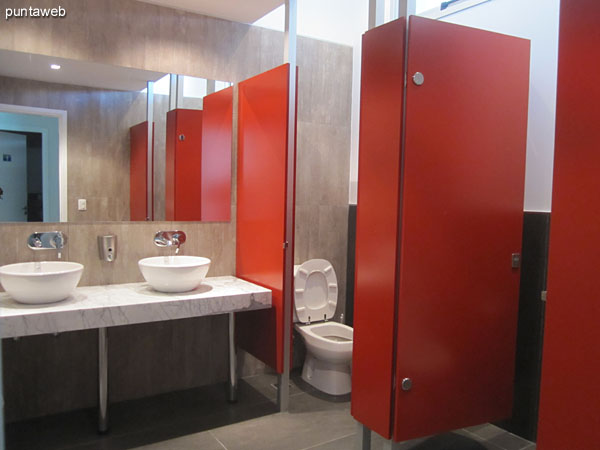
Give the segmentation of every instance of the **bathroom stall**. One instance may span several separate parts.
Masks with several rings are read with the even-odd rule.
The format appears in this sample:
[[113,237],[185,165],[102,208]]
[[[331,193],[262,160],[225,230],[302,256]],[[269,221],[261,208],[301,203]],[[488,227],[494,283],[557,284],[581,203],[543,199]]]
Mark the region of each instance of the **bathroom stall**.
[[[236,333],[238,345],[274,369],[280,374],[284,372],[284,333],[285,315],[284,300],[287,294],[291,300],[292,291],[291,276],[287,280],[285,275],[293,272],[292,258],[285,258],[294,248],[294,236],[295,134],[291,135],[288,126],[290,103],[297,108],[296,95],[290,95],[290,64],[285,64],[239,83],[238,103],[238,152],[237,179],[236,276],[268,288],[272,291],[272,308],[261,312],[250,311],[236,318]],[[291,308],[288,319],[291,324]]]
[[561,1],[560,18],[557,103],[552,209],[549,245],[548,286],[544,335],[538,437],[538,450],[597,449],[600,438],[599,416],[600,412],[600,390],[598,386],[598,374],[600,370],[600,311],[597,286],[600,248],[600,151],[600,113],[597,106],[600,101],[600,61],[597,56],[600,46],[600,4],[593,0]]
[[412,16],[374,28],[363,35],[356,253],[352,402],[351,414],[368,429],[396,442],[510,417],[512,405],[522,232],[529,79],[529,41],[485,31]]

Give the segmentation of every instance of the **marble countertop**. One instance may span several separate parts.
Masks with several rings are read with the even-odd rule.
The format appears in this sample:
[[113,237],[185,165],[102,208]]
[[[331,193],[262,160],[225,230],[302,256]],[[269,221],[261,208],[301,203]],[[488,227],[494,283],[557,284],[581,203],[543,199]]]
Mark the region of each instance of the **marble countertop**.
[[0,338],[14,337],[116,326],[159,321],[271,308],[271,291],[267,289],[232,276],[206,278],[196,290],[177,294],[161,293],[154,290],[146,283],[134,283],[98,286],[78,287],[68,299],[57,303],[42,305],[28,305],[17,303],[7,293],[0,293]]

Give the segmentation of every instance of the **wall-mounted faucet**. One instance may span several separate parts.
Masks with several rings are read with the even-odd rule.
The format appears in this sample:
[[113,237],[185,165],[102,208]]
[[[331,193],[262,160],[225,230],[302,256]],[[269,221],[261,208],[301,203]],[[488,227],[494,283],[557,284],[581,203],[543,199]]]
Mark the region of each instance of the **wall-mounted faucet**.
[[50,232],[35,232],[28,237],[28,247],[33,250],[57,250],[58,259],[61,259],[62,255],[62,250],[67,243],[67,235],[60,231],[54,231]]
[[159,231],[155,234],[154,241],[155,245],[159,247],[176,247],[175,253],[176,255],[179,253],[181,245],[186,242],[186,235],[184,231]]

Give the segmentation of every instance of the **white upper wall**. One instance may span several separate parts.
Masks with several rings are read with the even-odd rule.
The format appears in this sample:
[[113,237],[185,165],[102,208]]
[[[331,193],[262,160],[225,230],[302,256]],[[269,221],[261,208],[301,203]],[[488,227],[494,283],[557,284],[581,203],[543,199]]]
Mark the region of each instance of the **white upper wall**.
[[[298,6],[297,29],[298,35],[305,36],[321,40],[352,46],[358,41],[362,33],[367,29],[368,9],[368,0],[298,0]],[[255,22],[254,25],[281,31],[284,30],[285,7],[282,5]]]
[[[524,210],[550,212],[551,206],[555,124],[558,42],[559,8],[560,0],[493,0],[440,19],[448,22],[531,39],[530,91]],[[349,201],[356,204],[356,195],[358,168],[358,115],[360,72],[360,39],[367,26],[369,0],[298,0],[298,34],[315,38],[354,46],[354,61],[352,126]],[[282,6],[258,21],[254,24],[280,30],[284,28],[284,10]],[[386,8],[392,0],[385,0]]]
[[441,19],[445,21],[529,39],[531,40],[530,87],[529,100],[529,113],[524,210],[529,211],[538,211],[549,212],[551,208],[555,125],[557,75],[559,8],[560,0],[494,0]]

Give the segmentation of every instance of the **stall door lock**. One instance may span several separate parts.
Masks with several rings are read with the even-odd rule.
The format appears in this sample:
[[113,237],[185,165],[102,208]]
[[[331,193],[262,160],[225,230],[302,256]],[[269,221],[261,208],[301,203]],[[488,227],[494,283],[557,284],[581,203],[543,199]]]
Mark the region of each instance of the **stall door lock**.
[[521,254],[519,253],[513,253],[511,256],[511,265],[513,269],[517,269],[520,268],[521,264]]

